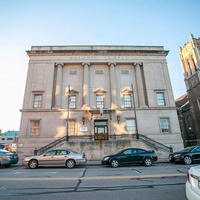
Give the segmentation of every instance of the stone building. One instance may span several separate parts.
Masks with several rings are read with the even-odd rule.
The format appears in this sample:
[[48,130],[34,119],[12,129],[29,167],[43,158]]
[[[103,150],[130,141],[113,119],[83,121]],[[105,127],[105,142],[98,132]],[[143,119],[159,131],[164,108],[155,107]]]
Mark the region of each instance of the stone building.
[[184,79],[187,91],[188,99],[189,99],[190,111],[187,116],[185,120],[185,128],[186,132],[184,133],[188,134],[188,137],[192,137],[191,142],[194,143],[193,138],[197,138],[195,143],[200,144],[200,38],[196,39],[196,37],[195,39],[191,33],[190,35],[189,42],[186,43],[183,47],[179,49],[179,53],[182,66],[184,74]]
[[127,147],[139,147],[149,149],[154,149],[160,157],[167,157],[171,149],[180,150],[183,146],[177,115],[166,59],[168,52],[161,46],[97,46],[33,46],[27,53],[29,57],[29,65],[23,105],[21,112],[20,134],[18,144],[18,152],[21,157],[34,154],[32,152],[41,153],[50,148],[62,147],[85,152],[89,160],[94,160],[101,159],[104,155],[113,153]]

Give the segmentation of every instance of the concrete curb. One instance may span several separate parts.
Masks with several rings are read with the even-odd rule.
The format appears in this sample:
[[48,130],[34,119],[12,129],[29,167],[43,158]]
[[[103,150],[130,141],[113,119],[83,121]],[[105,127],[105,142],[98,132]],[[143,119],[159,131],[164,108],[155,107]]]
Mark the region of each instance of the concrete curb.
[[[90,160],[88,161],[87,162],[87,163],[80,164],[82,165],[89,166],[104,166],[101,164],[101,160]],[[158,159],[158,161],[154,162],[154,164],[159,163],[170,163],[168,159]],[[24,166],[23,165],[21,160],[14,166],[20,167]]]

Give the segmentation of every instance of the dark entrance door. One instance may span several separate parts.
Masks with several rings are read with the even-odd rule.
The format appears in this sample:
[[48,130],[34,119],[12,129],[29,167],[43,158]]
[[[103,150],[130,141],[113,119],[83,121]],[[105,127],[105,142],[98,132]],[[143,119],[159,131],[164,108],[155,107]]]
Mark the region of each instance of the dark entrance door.
[[108,121],[106,120],[97,120],[95,121],[94,122],[94,139],[97,140],[108,140]]

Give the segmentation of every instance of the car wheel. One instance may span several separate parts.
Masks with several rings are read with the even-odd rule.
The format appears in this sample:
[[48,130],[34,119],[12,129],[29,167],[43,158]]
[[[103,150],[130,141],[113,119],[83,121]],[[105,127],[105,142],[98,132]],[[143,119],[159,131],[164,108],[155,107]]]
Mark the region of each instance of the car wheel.
[[188,165],[192,164],[192,158],[189,156],[185,156],[184,159],[184,163]]
[[144,161],[144,165],[147,166],[151,166],[152,164],[152,159],[150,158],[145,158]]
[[119,161],[115,159],[113,160],[112,160],[110,165],[115,168],[119,166]]
[[71,159],[69,160],[67,160],[66,165],[68,168],[74,168],[75,166],[75,161]]
[[38,161],[36,160],[30,160],[29,163],[29,167],[30,169],[34,169],[38,167]]

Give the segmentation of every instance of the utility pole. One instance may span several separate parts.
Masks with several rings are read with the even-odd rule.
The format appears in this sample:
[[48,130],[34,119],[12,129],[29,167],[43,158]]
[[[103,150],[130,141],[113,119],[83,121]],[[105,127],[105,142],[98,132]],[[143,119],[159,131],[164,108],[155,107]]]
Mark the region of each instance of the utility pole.
[[70,85],[68,85],[68,94],[67,107],[67,121],[66,134],[66,141],[68,141],[68,137],[69,125],[69,110],[70,96]]
[[136,110],[135,103],[134,92],[133,88],[133,84],[131,84],[132,91],[133,103],[134,111],[135,119],[136,133],[136,139],[139,139],[138,127],[137,122]]

